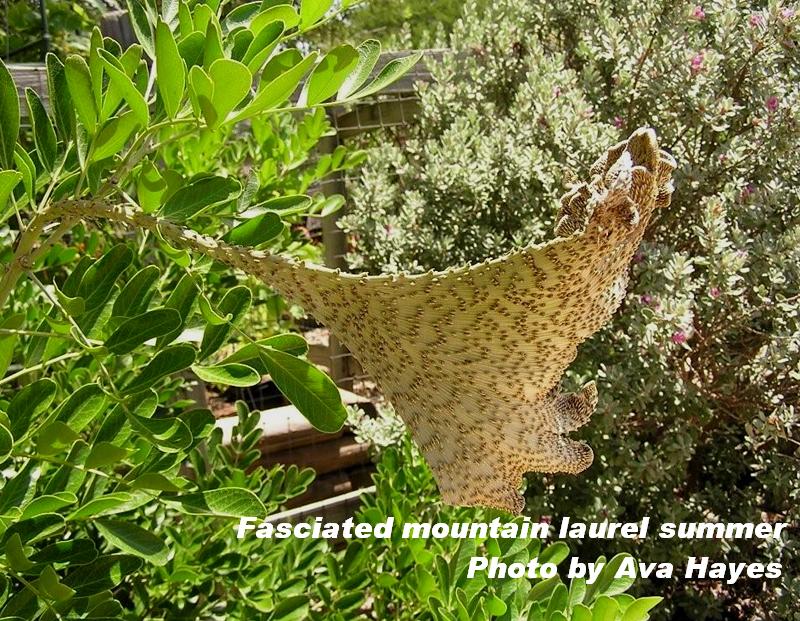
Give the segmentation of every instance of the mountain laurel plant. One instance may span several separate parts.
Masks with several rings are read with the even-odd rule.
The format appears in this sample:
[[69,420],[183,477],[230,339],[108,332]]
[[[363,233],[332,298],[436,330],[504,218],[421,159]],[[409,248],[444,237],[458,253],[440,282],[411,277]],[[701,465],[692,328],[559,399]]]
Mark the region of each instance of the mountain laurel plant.
[[[202,617],[239,606],[275,615],[279,601],[242,558],[224,553],[229,517],[266,514],[305,488],[311,475],[286,469],[248,471],[257,457],[255,420],[240,410],[240,432],[247,440],[239,449],[219,446],[212,413],[187,398],[188,372],[214,385],[254,386],[267,371],[284,394],[322,431],[338,430],[347,415],[332,381],[304,359],[307,343],[295,334],[277,334],[254,340],[239,326],[254,298],[250,288],[229,277],[220,279],[221,265],[166,243],[158,231],[122,230],[118,223],[99,220],[91,230],[76,216],[58,216],[64,205],[116,205],[209,232],[240,245],[282,250],[294,243],[289,225],[301,214],[334,210],[339,202],[315,201],[304,194],[313,179],[358,162],[342,150],[323,157],[308,176],[291,168],[307,141],[326,128],[318,112],[310,112],[296,141],[286,137],[287,114],[342,104],[376,93],[417,61],[414,56],[392,61],[372,78],[381,51],[378,41],[339,46],[324,54],[305,51],[298,38],[334,15],[331,0],[304,0],[298,7],[274,2],[245,4],[225,13],[219,2],[133,0],[127,5],[139,43],[126,49],[93,31],[88,56],[48,57],[49,106],[31,89],[23,94],[30,130],[22,129],[18,93],[8,69],[0,62],[0,214],[3,270],[0,285],[0,451],[3,477],[0,492],[0,615],[9,618],[148,618],[154,615]],[[234,174],[231,155],[214,159],[203,149],[229,143],[251,129],[273,146],[250,153],[255,174]],[[220,361],[220,349],[233,337],[242,345]],[[289,184],[275,180],[292,174],[299,177]]]
[[[617,2],[499,0],[484,11],[470,1],[448,44],[457,52],[431,67],[435,82],[421,89],[418,125],[389,144],[384,136],[351,186],[352,206],[344,226],[355,235],[352,267],[373,272],[428,269],[482,260],[552,234],[561,179],[588,167],[597,144],[611,143],[643,124],[658,128],[660,142],[678,161],[672,205],[655,219],[635,260],[627,297],[611,324],[583,345],[567,379],[571,388],[581,386],[601,363],[599,408],[582,434],[601,455],[581,477],[529,477],[528,507],[543,515],[568,515],[587,521],[629,521],[648,515],[656,522],[800,520],[798,388],[800,384],[800,147],[798,132],[800,104],[800,16],[792,6],[777,2]],[[743,581],[718,588],[714,582],[671,581],[644,586],[667,597],[660,614],[696,619],[798,619],[800,552],[796,538],[764,545],[749,541],[707,542],[648,539],[614,544],[642,558],[683,564],[688,555],[709,555],[720,561],[782,562],[783,578],[771,582]],[[587,558],[609,551],[607,542],[583,541],[576,551]]]

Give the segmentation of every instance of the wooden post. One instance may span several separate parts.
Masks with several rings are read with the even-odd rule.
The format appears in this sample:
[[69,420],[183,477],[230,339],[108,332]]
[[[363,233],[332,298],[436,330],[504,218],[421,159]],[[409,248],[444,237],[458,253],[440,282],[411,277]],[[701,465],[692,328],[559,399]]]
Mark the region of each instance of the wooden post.
[[[344,270],[347,266],[344,256],[346,252],[346,239],[344,233],[337,226],[337,213],[321,219],[325,262],[326,267],[336,268]],[[334,335],[330,334],[329,338],[330,372],[332,379],[342,388],[352,391],[353,383],[349,352]],[[323,194],[327,196],[335,194],[345,195],[346,190],[342,174],[337,172],[335,177],[322,183],[321,188]],[[335,134],[322,139],[319,144],[320,153],[332,153],[340,143],[339,135]],[[335,127],[335,117],[329,114],[332,121]]]

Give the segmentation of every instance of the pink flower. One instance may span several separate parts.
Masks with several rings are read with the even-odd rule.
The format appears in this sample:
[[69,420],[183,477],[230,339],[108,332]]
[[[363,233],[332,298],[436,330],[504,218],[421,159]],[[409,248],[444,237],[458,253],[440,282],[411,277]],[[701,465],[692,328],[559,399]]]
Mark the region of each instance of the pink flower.
[[613,122],[614,126],[619,129],[620,129],[625,126],[624,125],[624,119],[619,116],[615,116]]
[[749,22],[751,27],[755,28],[759,27],[763,27],[765,23],[765,20],[763,15],[759,13],[752,13],[749,18]]
[[693,56],[690,61],[690,68],[692,75],[698,74],[703,68],[705,54],[704,51],[700,51]]
[[693,10],[691,15],[692,19],[699,21],[703,21],[706,16],[702,7],[698,5],[696,5]]
[[773,113],[778,110],[779,105],[779,101],[776,95],[772,95],[766,99],[766,106],[769,112]]
[[755,193],[755,186],[749,182],[740,192],[740,200],[744,201],[748,199],[751,195]]
[[641,263],[644,259],[644,253],[640,251],[639,251],[634,254],[633,258],[633,262],[636,263]]
[[555,86],[553,89],[553,96],[557,98],[558,97],[560,96],[561,92],[561,90],[559,86]]
[[687,341],[687,336],[683,330],[678,330],[672,334],[671,339],[674,344],[679,345],[683,344]]
[[790,7],[783,7],[780,11],[780,17],[785,21],[790,21],[795,17],[796,13],[795,9]]
[[384,230],[385,228],[385,232],[388,237],[392,237],[394,233],[394,228],[390,225],[385,225]]
[[710,297],[714,299],[718,298],[721,294],[721,290],[717,287],[711,287],[709,291],[709,293]]
[[645,294],[640,297],[640,301],[644,304],[649,305],[651,304],[653,300],[652,296],[648,294]]

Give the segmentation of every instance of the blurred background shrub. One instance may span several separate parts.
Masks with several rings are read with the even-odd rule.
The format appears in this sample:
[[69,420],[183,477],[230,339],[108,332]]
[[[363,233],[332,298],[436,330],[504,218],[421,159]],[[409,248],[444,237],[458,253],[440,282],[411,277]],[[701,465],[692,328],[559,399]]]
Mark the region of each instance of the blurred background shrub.
[[[98,24],[102,15],[110,11],[120,10],[124,3],[116,0],[43,0],[48,25],[49,49],[60,56],[72,53],[88,52],[89,46],[89,34],[94,26]],[[4,0],[0,13],[0,56],[8,62],[39,62],[43,60],[42,47],[40,41],[43,36],[40,0]]]

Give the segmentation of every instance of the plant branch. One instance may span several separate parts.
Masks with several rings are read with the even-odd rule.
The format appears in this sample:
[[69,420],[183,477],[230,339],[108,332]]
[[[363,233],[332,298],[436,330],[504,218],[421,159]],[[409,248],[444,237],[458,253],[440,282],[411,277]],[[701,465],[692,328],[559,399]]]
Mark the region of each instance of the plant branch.
[[54,218],[45,211],[34,216],[28,227],[21,231],[16,241],[16,246],[13,257],[6,272],[0,280],[0,309],[3,309],[20,276],[32,267],[34,262],[33,249],[46,224]]
[[45,210],[34,216],[27,228],[23,229],[20,233],[14,254],[6,272],[0,280],[0,311],[4,308],[18,280],[23,273],[33,268],[36,261],[40,258],[77,222],[79,218],[65,218],[47,238],[36,248],[36,243],[49,223],[58,220],[54,213]]
[[647,47],[637,60],[635,72],[631,88],[626,114],[626,122],[632,122],[633,116],[633,110],[636,100],[637,89],[644,66],[651,54],[657,38],[661,30],[660,25],[663,19],[666,17],[673,5],[673,2],[667,2],[663,7],[661,12],[656,18],[653,25]]
[[[76,358],[84,355],[86,353],[82,351],[78,352],[72,352],[50,359],[46,361],[30,367],[27,367],[15,373],[0,379],[0,386],[9,383],[18,378],[35,371],[41,370],[56,363]],[[61,338],[69,338],[62,335],[57,335]]]
[[65,218],[94,220],[99,219],[120,223],[134,230],[144,229],[173,244],[196,252],[260,278],[267,278],[281,268],[289,265],[293,260],[284,257],[245,247],[232,245],[219,241],[190,229],[182,227],[162,218],[144,212],[126,204],[116,204],[97,199],[69,200],[52,205],[47,215],[53,219]]

